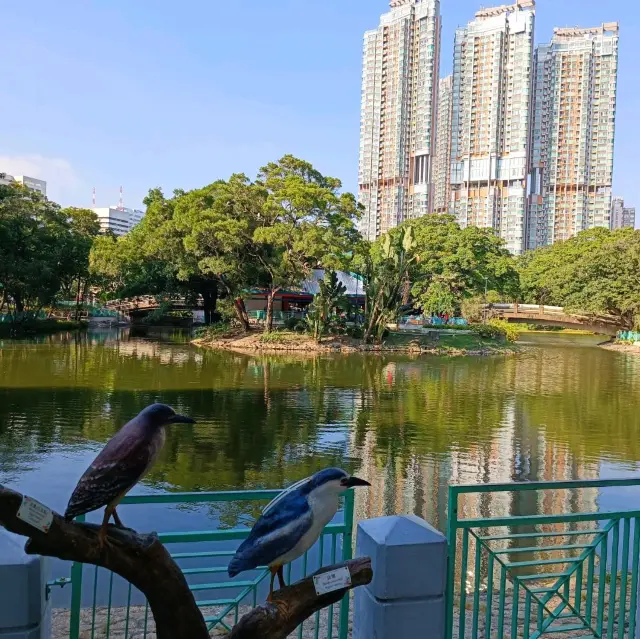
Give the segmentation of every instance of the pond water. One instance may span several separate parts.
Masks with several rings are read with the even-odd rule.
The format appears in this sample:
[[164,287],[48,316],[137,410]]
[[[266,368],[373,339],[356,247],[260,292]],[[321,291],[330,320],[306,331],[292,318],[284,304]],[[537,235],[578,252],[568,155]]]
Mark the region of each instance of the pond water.
[[[459,358],[384,356],[269,356],[201,350],[189,344],[189,336],[180,332],[139,336],[127,329],[59,335],[27,341],[0,341],[0,482],[30,495],[62,511],[77,480],[104,443],[123,424],[149,403],[161,401],[198,420],[196,426],[172,426],[158,464],[135,492],[204,491],[281,487],[329,465],[340,466],[369,480],[374,487],[357,492],[356,517],[361,518],[394,513],[416,513],[443,530],[446,525],[447,485],[459,483],[605,478],[640,474],[640,358],[597,348],[598,337],[528,334],[529,347],[515,357]],[[505,515],[539,511],[554,512],[640,506],[640,492],[629,490],[588,490],[578,500],[568,491],[541,501],[522,503],[518,495],[480,498],[468,502],[465,515]],[[129,507],[121,513],[127,525],[158,530],[188,530],[215,517],[217,525],[238,526],[257,513],[258,506],[227,505],[219,508]]]

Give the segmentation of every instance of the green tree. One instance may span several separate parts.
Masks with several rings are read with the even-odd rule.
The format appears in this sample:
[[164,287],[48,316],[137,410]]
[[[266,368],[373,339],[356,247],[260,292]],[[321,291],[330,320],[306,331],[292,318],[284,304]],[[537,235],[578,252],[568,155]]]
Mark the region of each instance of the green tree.
[[74,296],[76,301],[76,320],[78,317],[82,303],[88,295],[91,282],[89,266],[89,258],[93,244],[100,232],[100,225],[97,215],[91,209],[67,208],[61,211],[69,222],[70,232],[64,253],[64,258],[62,278],[62,292],[68,299]]
[[519,276],[514,259],[505,247],[503,241],[490,229],[484,229],[473,226],[461,229],[453,217],[445,215],[429,215],[410,222],[415,235],[416,266],[411,288],[411,292],[416,304],[429,313],[458,313],[464,301],[479,295],[483,295],[485,290],[491,290],[508,299],[517,298],[519,287]]
[[319,342],[329,326],[334,309],[346,303],[346,297],[347,287],[339,280],[336,271],[327,271],[324,275],[323,279],[318,281],[319,290],[315,297],[313,302],[310,307],[307,316],[307,323],[315,340]]
[[179,233],[183,235],[184,248],[195,258],[199,271],[216,279],[228,298],[232,299],[237,318],[246,331],[249,327],[248,317],[242,296],[245,289],[265,283],[265,273],[259,254],[265,249],[254,241],[254,234],[260,222],[266,199],[266,192],[264,188],[251,182],[245,175],[235,174],[227,182],[220,180],[206,187],[189,192],[178,198],[175,207],[175,224]]
[[522,291],[526,302],[562,306],[571,312],[579,312],[595,316],[604,315],[613,317],[619,325],[627,329],[640,328],[640,232],[632,229],[624,229],[612,232],[604,228],[596,228],[579,233],[576,237],[526,254],[519,262]]
[[248,329],[248,319],[241,296],[246,289],[258,286],[268,288],[268,331],[272,326],[274,297],[282,288],[299,286],[316,266],[335,268],[347,262],[352,245],[359,237],[354,223],[359,210],[353,195],[338,193],[342,183],[334,178],[324,177],[308,163],[288,155],[278,162],[269,164],[261,170],[258,181],[252,183],[245,175],[234,175],[227,181],[219,180],[203,188],[187,192],[178,189],[172,198],[166,198],[160,189],[152,189],[145,200],[147,210],[142,222],[126,236],[117,240],[100,240],[91,259],[94,270],[106,278],[113,292],[137,290],[145,285],[152,289],[182,289],[194,298],[200,295],[204,301],[205,323],[211,322],[219,295],[233,298],[238,320]]
[[145,294],[161,296],[184,295],[194,303],[198,296],[202,297],[206,323],[211,323],[218,298],[218,280],[214,275],[201,271],[196,256],[185,247],[185,231],[175,220],[176,202],[186,195],[179,190],[173,198],[166,198],[160,189],[151,189],[145,199],[146,211],[144,219],[131,231],[123,237],[102,236],[95,244],[91,257],[91,271],[101,279],[104,293],[108,297],[132,297]]
[[286,154],[279,162],[270,163],[261,169],[257,184],[266,190],[266,198],[258,225],[253,235],[256,250],[255,254],[266,274],[268,282],[266,332],[271,331],[273,323],[273,303],[278,292],[283,289],[299,286],[314,268],[337,269],[345,268],[351,259],[353,247],[360,239],[355,223],[360,213],[355,197],[349,193],[338,193],[342,185],[339,179],[324,176],[309,163]]
[[26,311],[36,313],[45,306],[53,303],[73,271],[77,273],[84,270],[78,245],[83,243],[84,237],[75,225],[73,218],[56,204],[18,184],[0,185],[0,282],[2,286],[3,304],[8,303],[10,309],[22,316]]
[[417,259],[415,252],[416,243],[413,229],[411,225],[400,228],[397,232],[385,234],[378,242],[368,247],[364,244],[360,246],[369,253],[364,256],[366,278],[365,288],[366,296],[365,323],[364,341],[368,342],[373,338],[381,340],[387,324],[397,320],[401,307],[407,302],[406,295],[407,284],[412,278]]

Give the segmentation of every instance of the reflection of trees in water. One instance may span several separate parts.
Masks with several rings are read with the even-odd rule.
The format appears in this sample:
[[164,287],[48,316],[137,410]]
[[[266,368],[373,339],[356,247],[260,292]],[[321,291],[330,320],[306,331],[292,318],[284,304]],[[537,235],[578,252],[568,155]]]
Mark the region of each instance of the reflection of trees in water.
[[[198,419],[196,427],[171,427],[164,452],[148,480],[153,486],[188,491],[282,486],[331,464],[357,469],[374,484],[374,489],[357,493],[359,517],[398,512],[415,512],[443,529],[446,521],[446,489],[450,482],[463,483],[597,477],[596,461],[604,454],[619,461],[638,460],[640,381],[631,358],[591,348],[540,349],[511,358],[455,359],[366,356],[307,357],[261,356],[215,352],[124,335],[120,340],[107,333],[41,339],[41,343],[11,343],[0,350],[0,470],[17,474],[56,444],[68,447],[103,441],[147,404],[161,400]],[[465,517],[586,509],[563,494],[467,495],[460,504]],[[231,526],[240,514],[254,514],[261,505],[243,505],[237,513],[229,507],[221,514]],[[593,495],[582,498],[592,505]]]

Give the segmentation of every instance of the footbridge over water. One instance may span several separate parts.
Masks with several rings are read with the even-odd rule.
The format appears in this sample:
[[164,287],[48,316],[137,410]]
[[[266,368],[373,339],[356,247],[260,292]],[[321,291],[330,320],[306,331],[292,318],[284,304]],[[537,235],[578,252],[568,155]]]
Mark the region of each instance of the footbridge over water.
[[117,300],[112,300],[106,303],[107,308],[126,315],[143,314],[158,309],[162,304],[167,305],[173,310],[195,310],[203,308],[202,298],[198,298],[195,302],[186,300],[184,296],[176,296],[160,298],[152,295],[143,295],[131,299]]
[[496,318],[515,323],[535,324],[558,327],[579,329],[606,335],[615,336],[623,327],[618,324],[615,318],[608,316],[591,316],[566,312],[563,307],[540,305],[516,304],[490,304],[485,307],[485,311],[490,318]]

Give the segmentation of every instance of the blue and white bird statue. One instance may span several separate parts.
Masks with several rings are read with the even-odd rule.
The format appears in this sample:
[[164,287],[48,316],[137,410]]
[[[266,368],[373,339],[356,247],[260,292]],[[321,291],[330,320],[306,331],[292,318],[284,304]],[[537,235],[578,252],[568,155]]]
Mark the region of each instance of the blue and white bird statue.
[[267,600],[271,602],[276,573],[278,575],[280,588],[285,587],[283,566],[303,555],[317,541],[326,525],[332,520],[338,509],[340,496],[353,486],[371,486],[367,481],[351,476],[342,469],[328,468],[294,484],[269,503],[254,526],[249,536],[240,546],[229,564],[228,571],[231,578],[242,572],[262,566],[268,566],[271,572],[270,592]]

